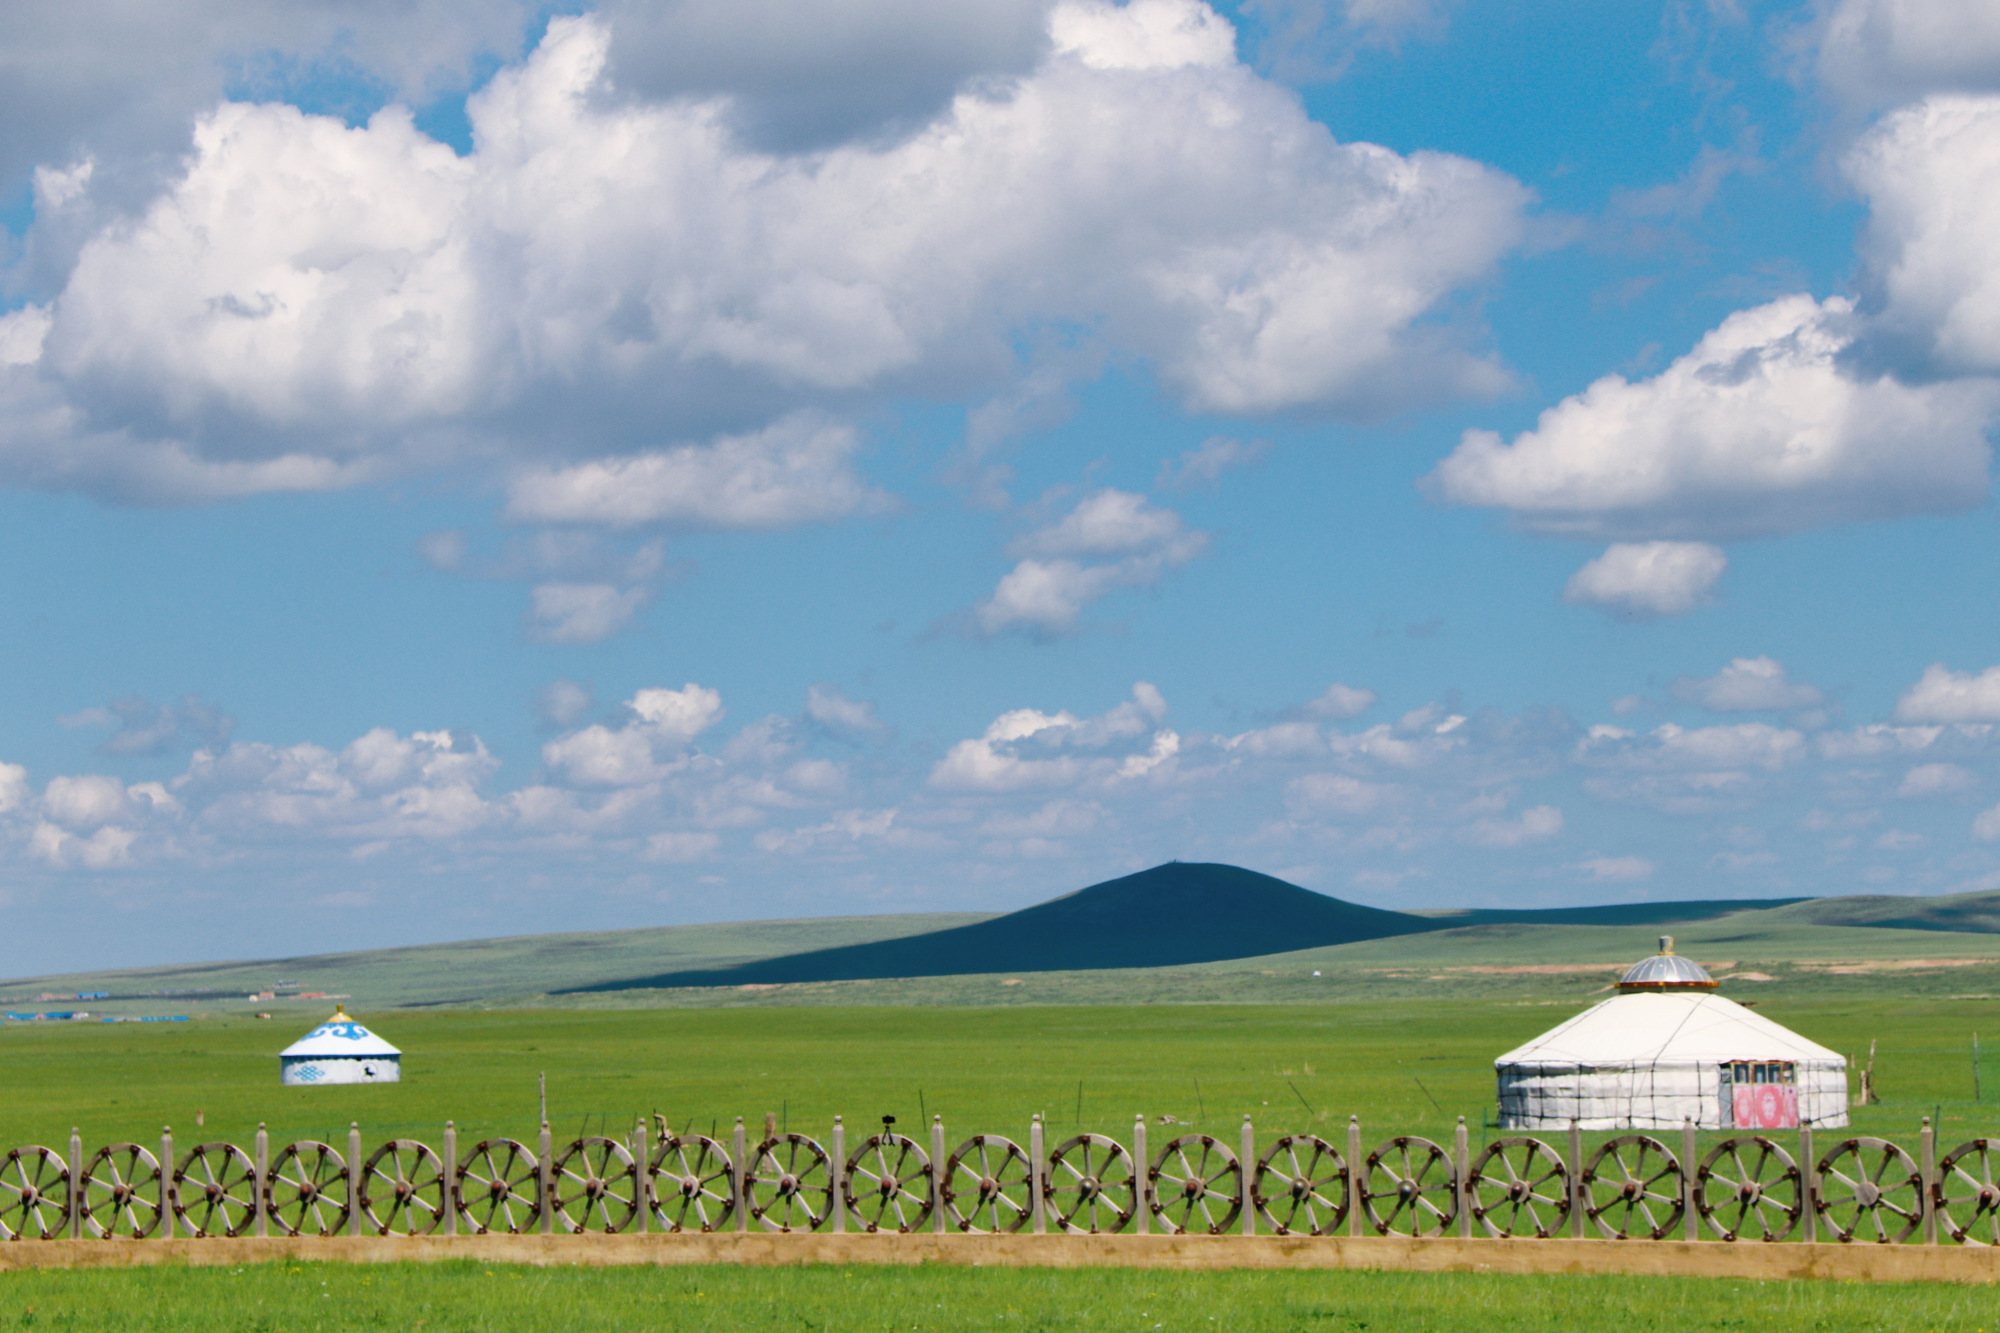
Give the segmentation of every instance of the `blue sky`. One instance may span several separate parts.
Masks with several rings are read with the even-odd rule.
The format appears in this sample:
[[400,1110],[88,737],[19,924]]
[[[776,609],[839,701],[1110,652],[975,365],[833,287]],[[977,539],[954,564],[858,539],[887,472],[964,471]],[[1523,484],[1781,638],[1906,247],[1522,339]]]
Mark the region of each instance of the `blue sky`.
[[1619,6],[1284,0],[657,3],[554,10],[506,0],[299,6],[208,0],[176,18],[90,1],[7,16],[0,179],[0,615],[1,972],[358,947],[481,935],[772,916],[1015,907],[1172,857],[1243,863],[1336,895],[1396,908],[2000,887],[2000,561],[1988,492],[2000,359],[2000,16],[1969,0]]

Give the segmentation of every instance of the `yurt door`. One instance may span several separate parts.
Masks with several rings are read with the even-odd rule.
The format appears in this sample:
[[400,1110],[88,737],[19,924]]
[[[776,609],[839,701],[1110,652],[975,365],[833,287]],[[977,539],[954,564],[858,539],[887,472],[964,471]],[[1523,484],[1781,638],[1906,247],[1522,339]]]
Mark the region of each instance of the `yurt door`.
[[1795,1063],[1780,1061],[1735,1061],[1723,1063],[1720,1070],[1720,1107],[1723,1127],[1739,1129],[1796,1129],[1799,1125],[1798,1096]]

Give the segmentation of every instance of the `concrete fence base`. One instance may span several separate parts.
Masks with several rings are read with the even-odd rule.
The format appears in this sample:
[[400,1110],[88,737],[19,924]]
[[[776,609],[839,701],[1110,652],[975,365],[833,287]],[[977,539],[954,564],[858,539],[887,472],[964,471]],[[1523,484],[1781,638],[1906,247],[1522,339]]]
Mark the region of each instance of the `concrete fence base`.
[[1631,1242],[1568,1239],[1543,1241],[1452,1238],[1132,1235],[779,1234],[732,1232],[667,1234],[380,1237],[255,1237],[130,1241],[62,1240],[0,1244],[0,1271],[46,1268],[105,1268],[168,1264],[210,1266],[279,1261],[388,1262],[462,1260],[543,1266],[877,1264],[1071,1268],[1112,1267],[1195,1270],[1299,1268],[1522,1274],[1623,1274],[1749,1279],[1822,1279],[1860,1281],[2000,1282],[2000,1248],[1807,1243]]

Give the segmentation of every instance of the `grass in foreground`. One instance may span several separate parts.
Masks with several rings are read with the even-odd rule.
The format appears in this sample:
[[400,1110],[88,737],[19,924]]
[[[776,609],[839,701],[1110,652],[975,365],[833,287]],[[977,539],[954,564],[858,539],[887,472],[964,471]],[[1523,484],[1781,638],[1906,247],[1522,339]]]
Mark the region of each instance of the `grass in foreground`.
[[1821,1329],[1982,1330],[2000,1327],[2000,1310],[1989,1288],[1734,1281],[1705,1279],[1344,1272],[1232,1272],[1184,1274],[1114,1270],[893,1269],[877,1267],[541,1269],[455,1262],[436,1265],[258,1265],[235,1268],[23,1272],[0,1275],[0,1329],[317,1330],[771,1329],[848,1330],[1385,1330],[1389,1329],[1578,1330]]

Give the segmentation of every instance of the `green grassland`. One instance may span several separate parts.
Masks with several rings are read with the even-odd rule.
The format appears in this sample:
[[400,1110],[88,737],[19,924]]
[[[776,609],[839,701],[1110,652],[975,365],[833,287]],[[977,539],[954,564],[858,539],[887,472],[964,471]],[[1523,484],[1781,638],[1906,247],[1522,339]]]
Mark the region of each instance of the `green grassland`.
[[[562,1139],[602,1124],[618,1133],[657,1110],[677,1127],[728,1128],[739,1113],[756,1129],[771,1111],[789,1128],[824,1135],[836,1113],[858,1128],[893,1113],[904,1126],[941,1113],[954,1136],[980,1131],[1023,1136],[1035,1112],[1059,1135],[1087,1129],[1128,1136],[1134,1115],[1232,1133],[1247,1112],[1264,1138],[1310,1128],[1330,1134],[1358,1114],[1371,1140],[1394,1132],[1446,1137],[1459,1114],[1478,1130],[1493,1106],[1492,1058],[1572,1013],[1588,997],[1440,998],[1295,1005],[722,1008],[681,1010],[404,1011],[383,1026],[404,1051],[404,1081],[396,1085],[282,1088],[275,1051],[292,1035],[267,1022],[222,1015],[177,1025],[12,1024],[0,1034],[0,1141],[62,1143],[75,1124],[89,1142],[154,1138],[171,1123],[181,1144],[218,1137],[246,1143],[262,1121],[276,1139],[343,1136],[355,1120],[371,1143],[396,1135],[436,1140],[449,1117],[466,1137],[534,1132],[538,1074],[546,1072],[551,1123]],[[1863,1054],[1874,1041],[1882,1104],[1854,1111],[1859,1128],[1911,1141],[1920,1115],[1941,1114],[1944,1136],[2000,1131],[2000,1075],[1988,1070],[1987,1103],[1972,1103],[1970,1034],[2000,1034],[2000,1001],[1853,989],[1844,995],[1768,999],[1761,1011],[1834,1048]]]
[[1541,1278],[1353,1272],[1170,1272],[857,1267],[636,1269],[527,1269],[459,1262],[349,1269],[316,1264],[73,1272],[23,1272],[0,1275],[0,1330],[116,1328],[147,1331],[424,1329],[428,1331],[625,1329],[714,1330],[781,1328],[836,1333],[888,1330],[1244,1330],[1583,1330],[1617,1328],[1632,1333],[1733,1328],[1768,1330],[1988,1330],[2000,1325],[1990,1290],[1966,1287],[1567,1276]]

